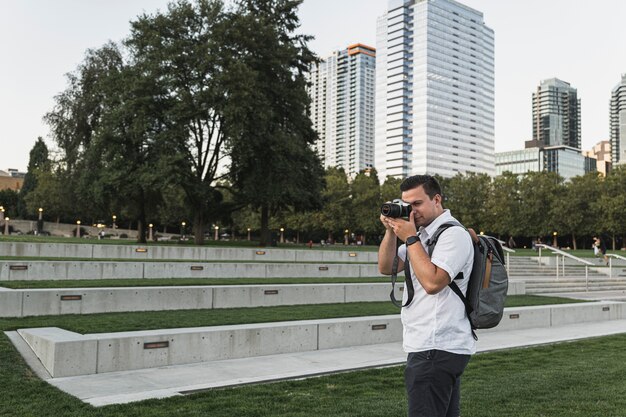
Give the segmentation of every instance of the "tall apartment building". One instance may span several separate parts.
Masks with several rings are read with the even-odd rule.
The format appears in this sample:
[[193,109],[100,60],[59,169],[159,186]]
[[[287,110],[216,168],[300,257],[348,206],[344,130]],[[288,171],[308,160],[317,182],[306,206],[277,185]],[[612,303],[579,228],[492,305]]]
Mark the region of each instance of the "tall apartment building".
[[466,172],[495,174],[494,143],[494,31],[485,25],[482,13],[452,0],[389,0],[387,12],[377,20],[376,131],[375,166],[382,182],[387,176],[402,177],[421,173],[437,174],[447,177]]
[[609,173],[612,165],[611,162],[612,158],[611,145],[610,141],[600,141],[590,150],[581,152],[583,155],[596,161],[596,168],[598,172],[605,176]]
[[347,49],[335,52],[310,68],[309,77],[309,93],[311,100],[310,113],[314,128],[319,137],[314,147],[323,161],[325,168],[330,166],[343,167],[348,175],[353,176],[361,170],[373,167],[374,159],[374,126],[375,60],[376,52],[374,48],[360,44],[347,46]]
[[542,81],[532,97],[533,115],[533,142],[535,146],[567,146],[581,150],[581,108],[576,89],[570,86],[570,84],[556,78]]
[[626,74],[623,74],[621,80],[612,91],[610,106],[610,137],[613,165],[626,163]]

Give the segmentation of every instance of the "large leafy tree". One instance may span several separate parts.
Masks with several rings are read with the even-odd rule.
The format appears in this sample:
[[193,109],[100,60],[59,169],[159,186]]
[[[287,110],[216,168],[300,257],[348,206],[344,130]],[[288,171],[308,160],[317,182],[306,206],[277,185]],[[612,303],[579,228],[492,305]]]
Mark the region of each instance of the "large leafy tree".
[[494,233],[504,238],[508,235],[515,236],[522,236],[526,233],[524,227],[521,223],[523,205],[521,201],[520,188],[520,179],[517,175],[510,172],[506,172],[494,178],[492,185],[492,193],[489,199],[485,203],[490,221],[490,225],[486,227],[488,232]]
[[30,211],[25,202],[25,198],[37,187],[37,182],[38,172],[45,173],[49,173],[50,171],[51,162],[49,158],[49,151],[47,146],[41,137],[38,138],[30,152],[29,157],[29,162],[26,175],[21,189],[19,195],[18,209],[20,217],[25,218],[29,215],[34,214],[37,209]]
[[612,238],[612,248],[616,249],[616,240],[615,236],[621,234],[624,236],[624,242],[626,242],[626,210],[623,209],[626,207],[626,169],[620,166],[613,169],[603,182],[602,190],[601,194],[597,200],[591,204],[591,210],[593,210],[598,219],[597,224],[597,230],[593,233],[610,234]]
[[520,210],[520,225],[530,236],[544,236],[551,235],[556,229],[557,222],[555,218],[558,214],[555,208],[556,203],[560,197],[561,187],[563,180],[557,173],[544,171],[540,172],[529,172],[521,178],[519,187],[520,193],[520,199],[522,203]]
[[318,228],[327,232],[329,241],[337,234],[341,235],[344,229],[349,227],[352,217],[351,208],[352,208],[350,187],[345,172],[342,168],[331,167],[326,170],[325,181],[325,186],[322,192],[323,207],[313,215]]
[[599,218],[599,213],[592,208],[597,203],[600,198],[602,188],[601,179],[597,173],[590,173],[583,176],[578,176],[574,177],[567,183],[562,186],[561,196],[555,201],[554,210],[555,227],[559,232],[559,234],[570,234],[573,248],[577,249],[578,246],[577,237],[582,236],[587,236],[595,234]]
[[166,171],[185,192],[187,206],[193,217],[193,225],[196,244],[202,243],[207,224],[217,218],[223,210],[222,195],[215,184],[226,172],[219,173],[220,161],[225,157],[224,148],[225,140],[223,108],[227,99],[223,79],[230,69],[224,67],[224,53],[229,50],[225,36],[227,25],[222,2],[214,0],[199,0],[194,3],[182,1],[170,4],[166,12],[140,16],[132,25],[131,35],[126,42],[141,70],[155,81],[169,102],[166,111],[168,152],[175,158]]
[[479,174],[469,173],[465,175],[459,174],[448,180],[445,189],[447,207],[451,210],[452,215],[467,227],[471,227],[477,231],[485,231],[490,225],[488,214],[485,202],[488,201],[492,193],[491,178],[485,174]]
[[371,169],[359,172],[351,183],[352,206],[351,215],[352,222],[350,227],[357,233],[363,234],[364,238],[368,235],[372,236],[381,234],[383,227],[379,219],[381,201],[380,186],[376,170]]
[[299,24],[297,9],[301,1],[283,0],[241,0],[236,3],[236,10],[230,15],[228,36],[231,42],[226,66],[229,70],[227,80],[228,86],[227,123],[231,154],[231,178],[240,200],[260,209],[261,217],[261,245],[267,244],[269,237],[269,217],[288,207],[299,211],[319,205],[323,174],[321,165],[311,146],[317,138],[307,113],[309,99],[306,89],[305,73],[315,58],[307,46],[308,36],[295,34]]

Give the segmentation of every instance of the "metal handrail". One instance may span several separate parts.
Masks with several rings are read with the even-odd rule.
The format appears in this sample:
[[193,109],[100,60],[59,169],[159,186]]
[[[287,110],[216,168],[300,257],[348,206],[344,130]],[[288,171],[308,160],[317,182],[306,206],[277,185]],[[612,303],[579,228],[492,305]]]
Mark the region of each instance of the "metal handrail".
[[516,251],[512,249],[507,246],[504,245],[506,244],[503,240],[495,239],[500,243],[502,248],[506,254],[506,265],[505,267],[508,275],[510,273],[509,268],[510,262],[510,258],[509,254],[511,253],[515,253]]
[[545,244],[537,244],[534,246],[538,247],[539,253],[539,263],[541,263],[541,252],[542,248],[549,250],[557,255],[556,258],[556,278],[559,279],[559,256],[563,257],[562,258],[562,276],[565,277],[565,259],[566,257],[574,260],[585,265],[585,271],[586,291],[588,291],[588,270],[589,266],[593,266],[593,263],[577,257],[569,253],[565,252],[561,250]]
[[614,254],[607,254],[605,255],[609,257],[609,266],[610,278],[612,278],[612,258],[620,259],[622,260],[626,260],[626,257],[620,255]]

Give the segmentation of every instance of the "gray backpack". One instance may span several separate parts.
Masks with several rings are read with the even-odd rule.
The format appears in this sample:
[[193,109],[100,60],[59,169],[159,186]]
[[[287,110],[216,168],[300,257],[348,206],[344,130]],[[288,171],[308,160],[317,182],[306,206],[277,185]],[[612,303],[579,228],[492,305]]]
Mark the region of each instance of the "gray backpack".
[[[501,244],[498,240],[490,236],[478,235],[471,229],[466,229],[472,238],[474,249],[474,258],[472,272],[468,282],[467,295],[463,294],[455,281],[463,279],[462,271],[452,280],[449,286],[453,292],[458,295],[464,304],[466,313],[470,323],[473,337],[477,339],[475,330],[495,327],[500,322],[503,315],[505,301],[508,289],[508,276],[505,266],[504,256]],[[428,253],[431,257],[440,235],[449,228],[454,226],[465,227],[457,222],[448,222],[441,225],[427,242]],[[414,290],[410,274],[410,264],[407,259],[405,263],[405,286],[408,292],[408,301],[402,306],[408,306],[412,301]],[[394,273],[392,277],[392,288],[395,283],[395,275],[397,260],[394,260]],[[391,297],[393,303],[399,305],[394,296],[393,287]]]

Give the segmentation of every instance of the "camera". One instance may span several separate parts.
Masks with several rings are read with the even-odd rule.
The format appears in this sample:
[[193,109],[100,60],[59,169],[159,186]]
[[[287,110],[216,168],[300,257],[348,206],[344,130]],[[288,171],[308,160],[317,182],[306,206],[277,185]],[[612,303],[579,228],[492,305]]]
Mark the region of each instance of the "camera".
[[408,218],[411,211],[411,206],[399,199],[396,199],[391,202],[384,203],[381,207],[381,214],[386,217],[397,218],[403,217]]

